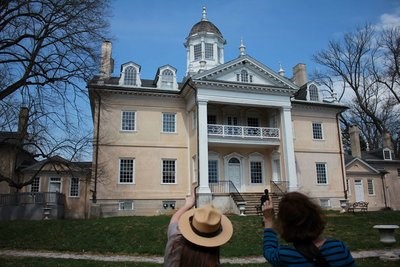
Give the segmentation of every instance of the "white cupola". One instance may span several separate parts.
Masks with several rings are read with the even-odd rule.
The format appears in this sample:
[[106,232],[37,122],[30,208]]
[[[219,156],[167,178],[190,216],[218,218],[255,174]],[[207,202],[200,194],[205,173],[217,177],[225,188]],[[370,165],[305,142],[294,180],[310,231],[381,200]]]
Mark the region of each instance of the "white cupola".
[[192,75],[207,70],[211,69],[219,65],[224,63],[224,46],[226,42],[218,28],[207,19],[206,8],[203,6],[202,17],[201,21],[195,24],[192,28],[184,44],[187,51],[187,75]]

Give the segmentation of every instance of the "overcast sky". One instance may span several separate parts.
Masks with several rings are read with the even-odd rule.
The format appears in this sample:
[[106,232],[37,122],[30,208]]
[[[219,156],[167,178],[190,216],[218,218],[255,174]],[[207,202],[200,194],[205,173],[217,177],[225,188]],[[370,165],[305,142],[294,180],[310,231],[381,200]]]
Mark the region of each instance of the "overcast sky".
[[292,67],[300,62],[306,64],[308,73],[314,71],[317,67],[311,59],[312,55],[321,50],[327,48],[328,40],[341,39],[344,33],[355,30],[357,26],[362,26],[366,23],[377,25],[394,23],[400,26],[400,0],[261,0],[114,0],[112,8],[111,27],[113,42],[113,57],[115,61],[114,75],[118,76],[121,64],[131,61],[141,65],[142,79],[154,79],[158,67],[169,64],[178,69],[178,81],[182,79],[186,72],[186,51],[183,44],[193,25],[201,20],[202,6],[207,7],[207,19],[217,26],[227,41],[225,48],[225,62],[235,59],[239,54],[239,46],[242,38],[248,54],[278,72],[280,62],[285,70],[288,77],[292,77]]

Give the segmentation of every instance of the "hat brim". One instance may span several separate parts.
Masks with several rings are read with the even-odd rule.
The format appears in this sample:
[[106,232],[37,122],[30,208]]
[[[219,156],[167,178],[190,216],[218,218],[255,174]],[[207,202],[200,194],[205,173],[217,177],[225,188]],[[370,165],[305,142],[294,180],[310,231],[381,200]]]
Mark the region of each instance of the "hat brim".
[[194,215],[195,209],[190,209],[192,210],[187,211],[183,214],[181,216],[178,223],[180,232],[181,232],[185,239],[197,245],[207,247],[217,247],[222,245],[229,241],[233,233],[233,227],[231,222],[225,215],[221,214],[221,225],[222,229],[221,233],[214,237],[204,237],[200,236],[193,231],[190,222],[190,217]]

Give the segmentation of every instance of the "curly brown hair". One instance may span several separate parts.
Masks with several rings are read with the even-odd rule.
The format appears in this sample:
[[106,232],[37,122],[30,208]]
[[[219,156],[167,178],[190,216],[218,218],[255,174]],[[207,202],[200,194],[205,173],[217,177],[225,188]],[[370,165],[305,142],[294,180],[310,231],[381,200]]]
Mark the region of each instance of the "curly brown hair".
[[299,243],[311,242],[319,237],[325,229],[326,221],[321,209],[320,206],[311,201],[307,196],[298,192],[289,192],[281,200],[279,204],[279,210],[277,220],[277,229],[281,237],[288,242]]

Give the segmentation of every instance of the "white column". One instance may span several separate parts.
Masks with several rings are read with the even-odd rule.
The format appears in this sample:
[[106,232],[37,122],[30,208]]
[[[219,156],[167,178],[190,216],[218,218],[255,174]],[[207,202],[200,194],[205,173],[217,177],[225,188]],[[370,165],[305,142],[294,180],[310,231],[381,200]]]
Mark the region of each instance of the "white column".
[[200,178],[198,191],[198,204],[200,205],[212,202],[211,201],[211,191],[209,186],[208,177],[208,142],[207,119],[207,101],[198,101],[198,140],[199,146],[198,144],[199,170],[198,169]]
[[289,182],[288,189],[290,191],[296,191],[298,188],[298,184],[296,170],[295,156],[294,152],[293,133],[291,115],[291,107],[283,107],[281,114],[281,128],[283,133],[281,133],[281,137],[283,141],[283,153],[285,164],[285,171],[286,177]]

